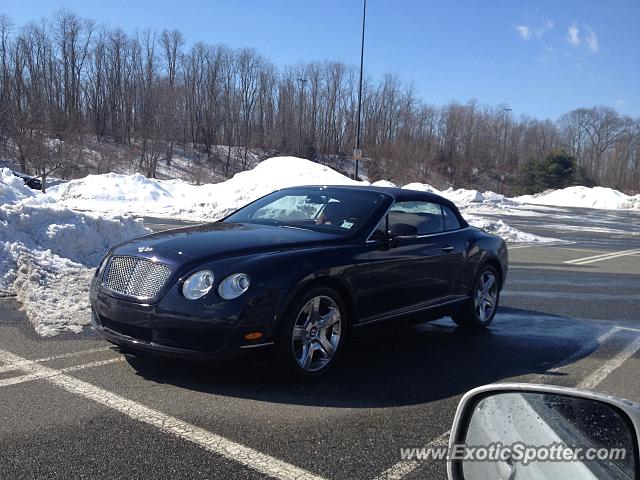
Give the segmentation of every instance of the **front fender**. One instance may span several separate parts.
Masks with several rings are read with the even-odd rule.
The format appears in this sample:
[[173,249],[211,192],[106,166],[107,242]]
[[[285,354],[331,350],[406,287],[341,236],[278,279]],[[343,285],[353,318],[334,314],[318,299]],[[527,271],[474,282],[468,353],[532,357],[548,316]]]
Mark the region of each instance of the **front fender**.
[[364,245],[349,244],[327,248],[317,248],[286,252],[271,256],[268,263],[270,268],[261,268],[265,275],[265,283],[286,292],[277,309],[277,316],[281,317],[285,315],[290,304],[300,292],[313,285],[320,283],[327,284],[339,292],[352,315],[358,316],[358,306],[369,282],[370,265],[368,251]]

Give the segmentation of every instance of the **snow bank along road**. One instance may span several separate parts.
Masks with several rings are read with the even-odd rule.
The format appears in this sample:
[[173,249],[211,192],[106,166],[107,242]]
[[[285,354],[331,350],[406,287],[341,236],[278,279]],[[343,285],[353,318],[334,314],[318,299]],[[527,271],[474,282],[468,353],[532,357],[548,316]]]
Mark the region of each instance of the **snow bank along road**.
[[[640,213],[606,212],[556,208],[538,217],[509,218],[516,228],[539,235],[567,239],[575,243],[551,246],[517,245],[511,249],[511,269],[498,316],[490,331],[474,335],[459,332],[448,320],[398,330],[369,332],[355,339],[336,372],[317,382],[294,385],[285,383],[265,366],[259,356],[234,365],[206,366],[123,357],[89,332],[45,338],[36,335],[11,298],[0,301],[0,436],[0,478],[313,478],[444,478],[445,467],[440,463],[400,462],[400,449],[445,441],[460,395],[475,386],[496,381],[535,381],[594,389],[640,401],[637,369],[640,364]],[[173,222],[148,220],[147,225],[160,229]]]

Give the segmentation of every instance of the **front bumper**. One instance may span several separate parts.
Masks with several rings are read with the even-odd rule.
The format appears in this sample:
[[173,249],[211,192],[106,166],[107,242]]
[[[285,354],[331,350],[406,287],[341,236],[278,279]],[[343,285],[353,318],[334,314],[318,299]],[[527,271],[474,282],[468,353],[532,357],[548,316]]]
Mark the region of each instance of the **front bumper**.
[[[155,355],[194,360],[225,360],[235,358],[252,349],[272,345],[277,321],[277,309],[283,295],[281,290],[267,290],[245,295],[233,301],[210,304],[203,302],[192,302],[169,293],[156,304],[145,304],[110,296],[102,287],[91,287],[92,327],[106,340],[128,350]],[[253,341],[244,340],[244,334],[257,331],[264,334],[260,339]]]

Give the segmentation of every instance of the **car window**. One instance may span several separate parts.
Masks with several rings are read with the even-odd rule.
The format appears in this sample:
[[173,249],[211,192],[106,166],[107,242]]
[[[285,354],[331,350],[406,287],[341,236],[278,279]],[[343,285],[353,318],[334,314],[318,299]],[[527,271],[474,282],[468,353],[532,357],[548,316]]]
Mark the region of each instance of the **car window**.
[[322,208],[322,203],[313,203],[309,202],[306,195],[290,195],[278,199],[271,203],[264,206],[253,213],[250,217],[256,220],[276,219],[280,221],[291,220],[315,219]]
[[402,201],[395,203],[389,212],[389,229],[392,234],[401,235],[423,235],[436,233],[444,231],[444,224],[442,210],[440,205],[436,203],[421,201]]
[[227,217],[224,222],[237,222],[256,223],[309,229],[328,232],[343,233],[355,231],[359,226],[368,221],[371,217],[383,204],[384,196],[378,193],[353,191],[348,190],[316,187],[301,187],[296,189],[278,191],[264,197],[246,206]]
[[451,209],[443,205],[442,206],[442,211],[444,218],[444,226],[446,231],[455,230],[462,228],[461,227],[458,217],[455,215]]
[[380,221],[372,233],[370,237],[370,238],[374,239],[378,239],[384,237],[386,234],[387,225],[386,224],[387,216],[385,215]]

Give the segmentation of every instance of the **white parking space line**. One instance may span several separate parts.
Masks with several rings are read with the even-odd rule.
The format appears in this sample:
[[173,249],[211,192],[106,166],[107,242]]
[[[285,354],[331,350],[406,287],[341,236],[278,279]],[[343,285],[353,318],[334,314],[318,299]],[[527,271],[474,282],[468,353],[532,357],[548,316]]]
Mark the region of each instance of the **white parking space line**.
[[[511,278],[507,281],[509,286],[518,285],[548,286],[589,287],[603,287],[603,281],[598,279],[590,279],[586,280],[581,278],[579,279],[572,278],[566,280],[550,278],[547,276],[540,276],[542,277],[524,278]],[[623,280],[606,282],[607,287],[628,287],[630,282],[626,279]]]
[[607,252],[594,255],[570,260],[564,262],[564,263],[571,264],[581,262],[587,260],[600,258],[605,257],[619,253],[626,252],[633,252],[631,251],[622,251],[620,252]]
[[[374,478],[374,480],[399,480],[408,475],[423,465],[423,462],[412,460],[406,460],[397,463]],[[434,439],[426,445],[426,448],[441,446],[446,446],[449,440],[450,430],[448,430]]]
[[621,257],[634,254],[636,253],[640,253],[640,249],[629,250],[616,252],[611,252],[603,254],[586,257],[570,260],[562,262],[566,264],[579,265],[584,265],[601,261],[603,261]]
[[0,373],[8,372],[10,371],[19,370],[19,367],[15,365],[0,365]]
[[[54,376],[63,373],[73,372],[106,365],[123,361],[124,357],[115,358],[104,360],[68,367],[55,371]],[[0,380],[0,387],[19,384],[24,382],[48,378],[51,375],[44,376],[33,373]],[[20,369],[17,366],[16,369]]]
[[578,263],[574,263],[577,265],[584,265],[602,261],[614,259],[626,256],[629,256],[634,254],[640,252],[640,249],[639,249],[632,252],[620,252],[616,254],[607,256],[608,257],[593,259],[589,260]]
[[640,333],[640,329],[629,327],[625,327],[619,326],[621,327],[615,327],[621,330],[637,332]]
[[[46,357],[33,360],[24,360],[27,362],[35,362],[39,363],[43,362],[47,362],[59,359],[71,358],[77,356],[86,355],[105,351],[112,350],[112,347],[101,347],[99,348],[89,349],[61,354],[53,356]],[[21,369],[20,368],[20,362],[7,365],[0,365],[0,373],[17,370]]]
[[599,368],[584,379],[578,384],[577,388],[590,390],[599,384],[610,374],[636,353],[640,348],[640,335],[635,340],[623,350],[611,359],[603,364]]
[[322,480],[322,478],[300,468],[201,428],[160,412],[96,386],[68,375],[52,368],[41,365],[18,356],[8,351],[0,350],[0,361],[9,364],[21,363],[23,372],[43,378],[70,393],[87,398],[133,419],[155,427],[159,430],[195,444],[206,450],[276,479],[289,480]]
[[615,326],[610,329],[598,337],[595,341],[596,345],[592,342],[584,345],[570,356],[558,362],[544,373],[533,378],[531,383],[543,384],[550,378],[550,374],[558,373],[564,367],[575,362],[581,358],[585,357],[614,334],[623,329],[622,327]]
[[504,298],[513,297],[523,297],[548,299],[575,300],[583,300],[587,301],[592,300],[633,301],[638,299],[638,294],[614,293],[610,294],[606,293],[586,292],[550,291],[536,290],[508,290],[504,289],[500,296]]
[[[638,338],[622,351],[583,380],[576,388],[589,389],[593,389],[607,377],[614,370],[620,366],[640,349],[640,335]],[[425,463],[413,460],[404,460],[395,464],[374,478],[374,480],[399,480],[415,471]],[[593,349],[593,343],[585,345],[568,357],[555,364],[551,369],[547,370],[548,373],[557,372],[563,367],[574,362],[590,353]],[[625,327],[614,326],[596,339],[598,345],[602,344],[607,339],[620,330],[636,330]],[[450,431],[448,430],[434,439],[426,445],[426,448],[443,445],[447,445],[449,437]],[[531,383],[544,383],[551,377],[547,374],[542,374],[535,378]]]
[[113,350],[113,347],[109,346],[110,347],[103,347],[81,350],[58,355],[40,358],[32,361],[40,363],[43,362],[47,362],[59,359],[63,359],[68,358],[106,351]]
[[567,247],[557,246],[556,248],[564,250],[574,251],[590,253],[597,253],[602,251],[600,250],[577,248]]

